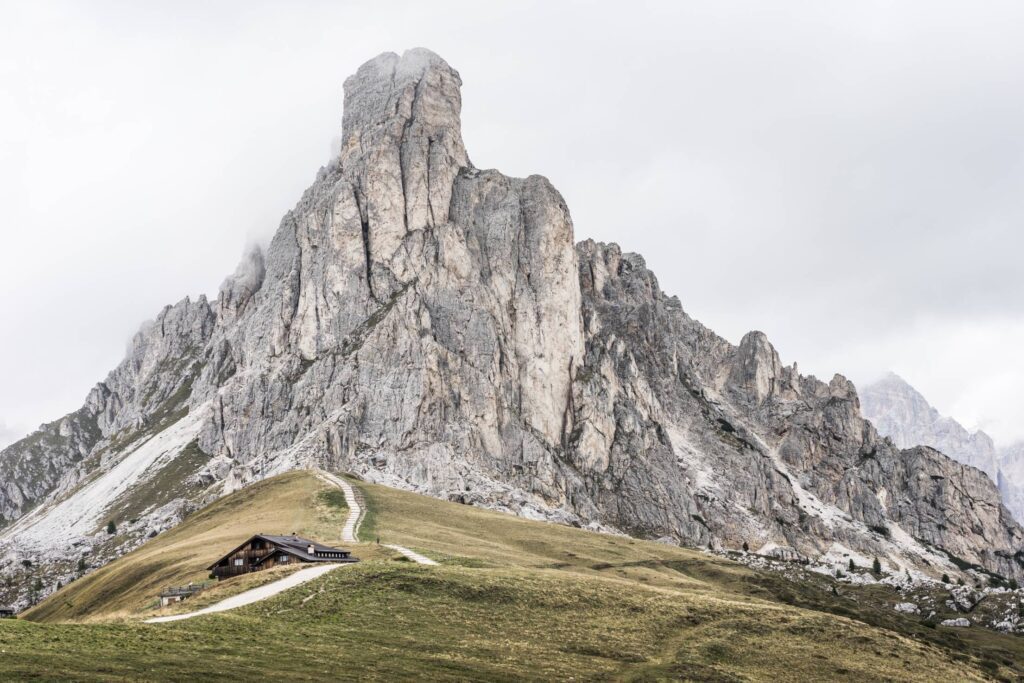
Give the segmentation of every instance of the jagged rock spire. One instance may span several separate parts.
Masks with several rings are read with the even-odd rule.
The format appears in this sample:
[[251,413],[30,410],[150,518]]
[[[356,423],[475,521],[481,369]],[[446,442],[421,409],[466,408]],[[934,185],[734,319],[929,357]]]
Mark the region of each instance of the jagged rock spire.
[[736,359],[730,371],[730,384],[743,390],[758,403],[762,402],[776,391],[779,377],[782,371],[782,364],[777,352],[763,332],[753,330],[744,336],[737,350]]
[[364,64],[345,83],[342,147],[340,161],[343,173],[355,187],[361,218],[370,240],[370,257],[376,261],[387,261],[407,233],[446,224],[455,175],[470,164],[461,136],[461,77],[444,60],[429,50],[419,48],[407,51],[400,57],[394,53],[385,53]]

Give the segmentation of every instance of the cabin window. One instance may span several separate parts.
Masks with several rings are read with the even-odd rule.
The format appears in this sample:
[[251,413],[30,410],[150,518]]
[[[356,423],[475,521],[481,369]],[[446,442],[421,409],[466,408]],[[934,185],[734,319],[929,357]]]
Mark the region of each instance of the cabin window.
[[281,563],[287,563],[289,560],[289,556],[285,555],[283,555],[278,558],[278,562]]
[[256,540],[251,544],[251,548],[254,550],[260,550],[264,548],[264,544],[262,540]]
[[236,558],[234,561],[234,565],[237,566],[243,566],[244,564],[244,558]]

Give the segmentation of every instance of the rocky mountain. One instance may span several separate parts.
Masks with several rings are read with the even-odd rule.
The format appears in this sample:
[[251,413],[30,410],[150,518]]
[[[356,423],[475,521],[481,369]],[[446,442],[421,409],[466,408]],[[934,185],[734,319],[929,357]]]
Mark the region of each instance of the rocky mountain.
[[1017,520],[1024,520],[1024,446],[997,449],[991,437],[982,430],[971,432],[952,418],[942,415],[911,385],[894,373],[888,373],[885,377],[861,389],[860,393],[863,412],[883,436],[890,438],[899,447],[908,448],[919,444],[929,446],[946,454],[958,461],[982,470],[996,483],[1005,504]]
[[863,413],[871,421],[881,434],[890,438],[900,448],[909,448],[918,445],[926,445],[941,451],[961,462],[977,468],[988,474],[993,481],[998,480],[999,460],[994,442],[989,435],[982,431],[971,432],[953,419],[942,415],[912,386],[896,374],[889,372],[881,379],[860,389],[860,394]]
[[1007,446],[1000,448],[998,453],[1000,470],[1005,474],[1007,478],[1021,486],[1024,487],[1024,442],[1018,442]]
[[95,565],[179,521],[194,506],[270,474],[313,465],[354,472],[369,480],[527,516],[684,544],[736,548],[743,544],[781,556],[868,563],[876,555],[891,569],[951,574],[970,564],[1021,579],[1024,530],[1013,521],[988,477],[925,446],[900,450],[863,419],[854,385],[838,374],[827,384],[783,364],[764,334],[751,332],[735,347],[687,315],[678,299],[664,294],[641,257],[591,240],[575,245],[569,210],[544,177],[514,178],[472,166],[461,139],[461,77],[440,58],[425,49],[375,57],[346,81],[341,151],[281,222],[269,247],[250,252],[213,301],[187,299],[166,309],[135,336],[128,357],[91,393],[83,409],[1,452],[0,465],[19,480],[0,492],[0,505],[10,523],[0,537],[6,573],[19,577],[26,560],[50,579],[71,577],[79,555]]

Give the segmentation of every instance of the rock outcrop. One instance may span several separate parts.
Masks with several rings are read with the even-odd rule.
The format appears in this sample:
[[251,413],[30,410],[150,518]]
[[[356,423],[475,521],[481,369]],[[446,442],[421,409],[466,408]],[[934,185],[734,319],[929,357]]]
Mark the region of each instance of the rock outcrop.
[[896,445],[902,448],[909,448],[919,445],[926,445],[941,451],[962,462],[977,468],[988,474],[993,481],[997,481],[999,462],[996,447],[991,437],[983,431],[971,432],[951,418],[940,414],[915,388],[894,373],[889,373],[881,379],[861,389],[862,408],[865,415],[883,435],[891,438]]
[[[375,58],[346,81],[341,155],[321,171],[265,250],[250,251],[214,302],[185,300],[142,329],[127,358],[94,392],[86,408],[92,435],[33,457],[52,463],[53,475],[38,478],[30,496],[0,492],[0,505],[18,520],[2,536],[11,562],[27,552],[47,556],[41,533],[74,517],[82,542],[97,548],[100,523],[175,463],[181,496],[148,501],[136,511],[133,532],[140,538],[194,504],[274,473],[312,465],[355,472],[374,481],[538,518],[696,545],[753,546],[815,557],[843,546],[917,572],[956,571],[951,555],[1007,575],[1024,576],[1015,556],[1024,539],[985,476],[930,449],[899,450],[861,417],[856,389],[839,375],[826,384],[784,365],[763,333],[749,333],[736,348],[688,316],[677,298],[666,296],[639,256],[589,241],[575,245],[569,209],[544,177],[513,178],[471,166],[460,135],[460,76],[433,52],[414,50]],[[25,460],[24,441],[1,452],[0,466]],[[126,487],[98,474],[119,468]]]
[[948,455],[958,461],[981,470],[996,484],[1004,503],[1017,520],[1024,520],[1024,464],[1024,457],[1015,456],[1013,447],[998,450],[990,436],[981,430],[971,432],[952,418],[942,415],[911,385],[894,373],[888,373],[884,378],[863,388],[860,393],[864,415],[870,420],[882,435],[888,437],[900,448],[911,448],[917,445],[928,446]]

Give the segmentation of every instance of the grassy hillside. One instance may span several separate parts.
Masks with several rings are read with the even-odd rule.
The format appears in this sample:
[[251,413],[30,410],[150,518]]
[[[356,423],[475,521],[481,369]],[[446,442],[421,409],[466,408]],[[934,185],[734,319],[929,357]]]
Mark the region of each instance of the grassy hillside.
[[86,620],[140,614],[165,586],[205,581],[208,577],[207,567],[254,533],[283,534],[294,532],[330,544],[340,543],[340,529],[346,510],[338,506],[335,490],[307,473],[291,473],[254,485],[220,500],[189,517],[183,524],[159,536],[134,552],[72,583],[25,614],[24,618],[37,621]]
[[[273,677],[292,681],[331,672],[333,678],[391,679],[429,676],[440,680],[583,679],[648,680],[980,680],[990,677],[1016,678],[1020,641],[988,632],[964,634],[929,628],[896,613],[872,611],[819,586],[802,587],[699,552],[536,522],[361,483],[370,511],[354,554],[365,559],[265,602],[225,614],[162,625],[135,624],[154,587],[186,580],[239,538],[258,531],[300,531],[334,543],[344,512],[321,494],[325,485],[307,473],[295,473],[264,482],[216,503],[164,537],[76,583],[33,610],[28,617],[48,623],[0,622],[0,672],[14,678],[35,676],[97,680]],[[409,546],[442,562],[437,568],[406,563],[373,543],[379,534],[382,542]],[[70,619],[89,622],[85,625],[58,622]]]
[[395,680],[417,677],[482,680],[598,678],[645,680],[665,677],[723,681],[744,678],[802,680],[810,678],[859,679],[979,680],[979,676],[928,646],[814,612],[710,598],[683,599],[657,589],[624,590],[621,582],[577,577],[567,573],[455,567],[428,568],[402,563],[369,563],[344,569],[275,599],[230,614],[165,625],[46,626],[21,622],[0,625],[0,647],[6,652],[1,665],[12,678],[43,672],[54,677],[116,679],[153,676],[168,680],[261,677],[297,679],[334,671],[338,678]]

